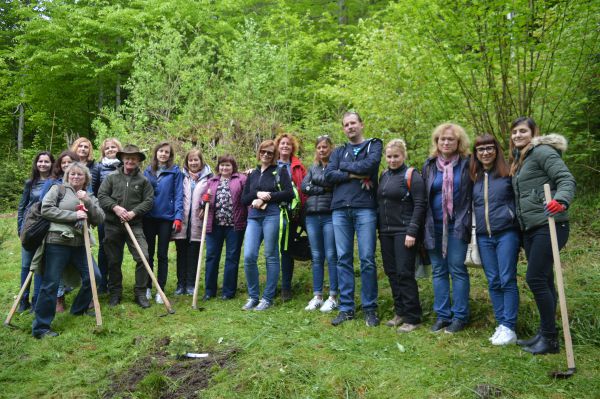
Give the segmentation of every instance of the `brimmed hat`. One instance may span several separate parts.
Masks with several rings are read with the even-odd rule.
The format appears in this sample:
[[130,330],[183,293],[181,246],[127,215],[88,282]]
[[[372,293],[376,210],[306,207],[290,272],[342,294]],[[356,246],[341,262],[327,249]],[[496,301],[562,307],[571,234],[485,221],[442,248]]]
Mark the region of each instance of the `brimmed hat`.
[[119,160],[123,161],[121,159],[123,155],[136,155],[140,158],[140,162],[145,160],[146,158],[145,154],[139,150],[138,146],[131,144],[127,144],[121,151],[117,152],[116,156]]

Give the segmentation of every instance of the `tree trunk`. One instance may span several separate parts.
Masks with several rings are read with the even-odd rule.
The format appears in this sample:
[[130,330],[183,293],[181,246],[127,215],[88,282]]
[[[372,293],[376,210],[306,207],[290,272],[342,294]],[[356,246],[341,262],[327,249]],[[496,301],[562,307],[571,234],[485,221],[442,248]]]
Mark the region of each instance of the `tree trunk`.
[[338,0],[337,2],[339,11],[338,22],[341,26],[347,24],[347,10],[346,1],[344,0]]
[[118,74],[117,77],[116,85],[115,90],[115,109],[117,109],[120,107],[121,103],[121,97],[120,78],[120,74]]
[[17,147],[19,154],[23,148],[23,143],[24,121],[24,107],[22,102],[18,106],[19,117],[18,121],[17,138]]

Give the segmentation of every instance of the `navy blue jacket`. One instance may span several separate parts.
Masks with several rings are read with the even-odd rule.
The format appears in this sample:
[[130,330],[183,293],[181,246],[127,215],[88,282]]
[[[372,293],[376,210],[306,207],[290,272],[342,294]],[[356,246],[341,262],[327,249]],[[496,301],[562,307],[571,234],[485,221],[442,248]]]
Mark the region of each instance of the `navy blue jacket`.
[[[453,202],[454,216],[453,214],[454,229],[449,232],[451,236],[462,240],[466,242],[470,242],[472,219],[471,204],[473,185],[469,175],[469,162],[470,158],[468,156],[459,160],[460,174],[461,178],[458,196],[458,201]],[[437,169],[436,162],[436,157],[426,159],[426,161],[421,172],[424,179],[427,198],[427,208],[425,221],[424,244],[426,249],[431,250],[435,248],[435,229],[433,213],[429,199],[431,192]]]
[[144,175],[151,184],[154,190],[154,201],[152,210],[144,216],[164,220],[183,220],[183,174],[177,165],[174,165],[169,169],[162,171],[158,178],[149,165],[144,172]]
[[[334,185],[332,202],[331,206],[332,210],[346,207],[359,208],[377,208],[377,187],[379,167],[381,161],[382,151],[382,140],[375,138],[370,139],[366,139],[357,155],[354,155],[352,146],[349,142],[342,146],[335,148],[330,157],[329,162],[325,170],[325,178],[329,183]],[[348,174],[365,175],[369,176],[372,186],[370,189],[361,188],[362,180],[350,178]]]
[[93,170],[91,170],[93,190],[94,195],[97,197],[100,185],[104,181],[105,177],[111,173],[113,173],[117,170],[120,165],[121,167],[121,162],[116,163],[108,165],[101,162],[97,162]]
[[486,222],[485,211],[485,197],[484,186],[485,174],[473,184],[473,201],[476,223],[476,230],[477,234],[484,234],[490,236],[511,228],[518,228],[518,223],[516,218],[515,201],[511,177],[496,177],[494,173],[487,174],[488,178],[488,217]]

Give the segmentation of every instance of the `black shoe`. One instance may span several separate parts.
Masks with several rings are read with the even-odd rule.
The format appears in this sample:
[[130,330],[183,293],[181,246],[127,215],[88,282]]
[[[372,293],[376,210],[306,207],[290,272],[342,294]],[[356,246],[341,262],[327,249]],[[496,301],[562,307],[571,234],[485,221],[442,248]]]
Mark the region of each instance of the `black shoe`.
[[364,315],[365,323],[366,321],[366,326],[371,327],[375,327],[379,325],[380,321],[375,311],[366,311]]
[[451,324],[451,322],[446,320],[441,319],[437,319],[430,329],[430,331],[434,332],[438,332],[447,327]]
[[141,295],[140,295],[135,298],[135,302],[141,307],[145,309],[145,308],[149,308],[150,306],[149,300],[146,298],[145,294]]
[[37,335],[34,335],[34,338],[39,339],[43,339],[49,337],[56,337],[60,335],[56,332],[51,330],[47,330],[42,333]]
[[20,313],[24,312],[30,308],[31,308],[31,305],[29,301],[21,301],[19,304],[18,310],[16,310]]
[[517,345],[524,347],[527,346],[531,346],[537,342],[540,339],[541,335],[539,332],[536,335],[528,339],[518,340],[516,341]]
[[340,311],[336,317],[331,321],[332,326],[337,326],[341,324],[346,321],[354,319],[354,312],[350,311]]
[[222,300],[230,300],[234,298],[231,296],[223,295],[219,298]]
[[186,293],[186,291],[184,287],[178,286],[174,293],[176,296],[185,295]]
[[214,297],[207,294],[206,294],[202,297],[202,301],[208,301]]
[[287,302],[291,300],[292,298],[292,292],[289,290],[282,290],[281,293],[281,298],[282,302]]
[[121,300],[122,299],[118,296],[111,296],[109,299],[109,306],[114,307],[120,304]]
[[532,354],[535,355],[554,354],[559,353],[560,349],[559,348],[559,341],[555,338],[548,338],[541,336],[535,343],[530,346],[526,346],[522,347],[523,350]]
[[453,334],[463,330],[467,325],[467,322],[458,319],[454,319],[445,329],[445,333]]

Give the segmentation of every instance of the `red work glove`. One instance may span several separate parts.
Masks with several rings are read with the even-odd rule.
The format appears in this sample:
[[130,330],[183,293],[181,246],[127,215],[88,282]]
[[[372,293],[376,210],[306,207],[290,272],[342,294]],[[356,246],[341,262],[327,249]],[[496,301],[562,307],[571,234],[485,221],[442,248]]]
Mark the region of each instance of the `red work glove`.
[[544,214],[547,216],[554,216],[559,213],[566,211],[566,207],[554,199],[545,205],[544,210]]
[[182,228],[182,221],[180,220],[175,220],[173,223],[172,228],[175,233],[177,233],[181,232]]
[[361,182],[361,188],[368,191],[372,189],[373,187],[373,182],[367,177],[368,178],[364,178]]
[[88,212],[88,211],[84,204],[80,204],[76,206],[76,210],[81,210],[87,212]]
[[210,200],[210,194],[206,193],[204,194],[203,194],[201,198],[204,203],[209,202]]

